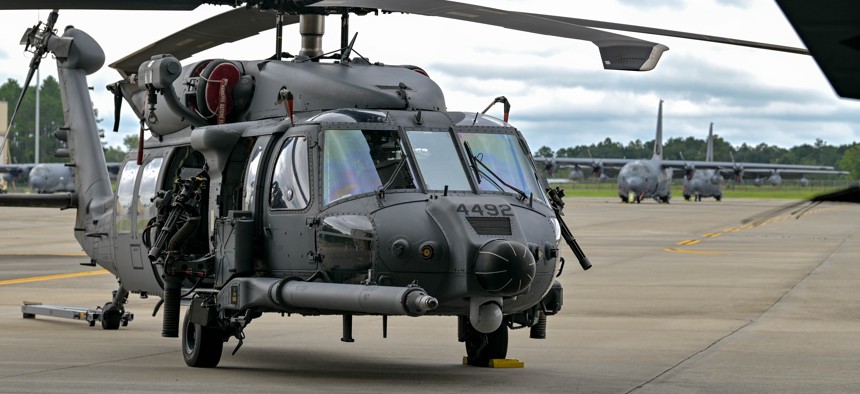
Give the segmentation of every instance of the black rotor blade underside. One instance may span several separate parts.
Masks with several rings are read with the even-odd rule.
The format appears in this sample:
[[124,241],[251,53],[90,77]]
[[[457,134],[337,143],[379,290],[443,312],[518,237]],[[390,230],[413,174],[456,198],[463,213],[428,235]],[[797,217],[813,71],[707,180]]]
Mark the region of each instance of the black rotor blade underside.
[[[263,31],[274,28],[276,23],[276,13],[272,11],[261,11],[256,9],[242,8],[237,8],[205,20],[163,38],[111,64],[110,67],[116,69],[125,76],[136,73],[140,64],[159,54],[170,54],[180,60],[187,58],[199,52],[219,45],[253,36]],[[298,16],[287,14],[284,18],[284,25],[298,23]]]
[[649,65],[643,65],[612,63],[638,59],[645,63],[647,59],[653,57],[650,68],[666,47],[654,51],[660,44],[618,34],[595,29],[556,19],[551,16],[518,12],[444,0],[416,0],[412,1],[390,0],[324,0],[307,6],[311,8],[330,8],[345,7],[376,8],[381,10],[441,17],[496,26],[533,33],[589,41],[600,47],[605,69],[648,70]]
[[825,2],[817,2],[800,0],[776,0],[779,6],[795,30],[838,95],[845,98],[860,99],[860,2],[853,0],[833,0]]
[[212,3],[212,1],[200,0],[3,0],[0,3],[0,9],[87,9],[139,10],[192,10],[203,4]]

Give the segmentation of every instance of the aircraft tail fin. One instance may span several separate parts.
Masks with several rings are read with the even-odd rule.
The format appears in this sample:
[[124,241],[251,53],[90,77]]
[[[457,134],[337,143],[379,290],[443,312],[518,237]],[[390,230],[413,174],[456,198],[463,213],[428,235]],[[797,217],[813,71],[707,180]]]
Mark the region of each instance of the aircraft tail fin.
[[705,161],[707,162],[711,162],[714,160],[713,155],[713,122],[711,122],[710,125],[709,133],[707,143],[706,157]]
[[88,87],[87,76],[98,70],[104,64],[104,52],[92,37],[80,30],[73,28],[67,28],[60,39],[71,42],[69,51],[77,55],[67,57],[57,56],[57,68],[64,113],[64,125],[58,133],[67,141],[69,155],[71,159],[78,207],[75,228],[75,237],[89,256],[98,255],[97,249],[107,248],[109,243],[101,241],[101,246],[94,234],[104,234],[109,232],[113,208],[113,195],[109,176]]
[[653,159],[658,160],[662,159],[663,150],[662,133],[662,108],[663,100],[660,100],[658,109],[658,113],[656,133],[655,142],[654,146]]

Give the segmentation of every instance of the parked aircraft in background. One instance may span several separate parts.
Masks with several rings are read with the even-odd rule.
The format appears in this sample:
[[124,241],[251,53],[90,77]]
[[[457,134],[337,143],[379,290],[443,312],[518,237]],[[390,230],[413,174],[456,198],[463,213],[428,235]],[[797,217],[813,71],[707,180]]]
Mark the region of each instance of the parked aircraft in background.
[[837,171],[831,166],[821,166],[735,162],[663,160],[662,131],[662,99],[659,104],[654,151],[652,159],[572,158],[535,158],[536,162],[557,166],[562,165],[592,166],[594,173],[603,174],[606,168],[621,167],[618,176],[618,195],[622,202],[639,203],[647,197],[662,203],[668,203],[671,198],[671,180],[674,169],[684,170],[685,174],[693,174],[696,170],[709,169],[734,173],[736,179],[740,180],[744,172],[754,173],[764,171],[775,175],[791,173],[802,174],[821,174],[840,175],[846,172]]
[[[31,192],[36,193],[74,192],[74,189],[71,168],[64,163],[26,163],[22,164],[0,164],[0,173],[3,173],[3,179],[7,182],[12,182],[26,179]],[[107,167],[111,180],[115,179],[120,167],[120,163],[107,163]]]
[[774,169],[775,170],[763,171],[764,176],[758,175],[753,181],[754,186],[762,186],[767,183],[773,186],[779,186],[782,184],[784,176],[789,177],[795,177],[799,175],[798,183],[800,187],[805,187],[809,185],[810,181],[806,176],[807,175],[821,174],[828,175],[847,175],[850,173],[846,171],[812,171],[796,170]]
[[[567,165],[559,164],[556,160],[556,155],[552,159],[543,161],[544,165],[544,170],[546,179],[550,183],[580,182],[586,179],[585,175],[580,164]],[[592,177],[598,182],[603,182],[609,179],[603,170],[602,163],[598,163],[593,160],[590,166],[592,169]],[[564,178],[555,178],[556,171],[562,168],[571,168],[566,179]],[[542,158],[536,158],[539,163]]]
[[[712,197],[717,201],[721,201],[722,197],[721,187],[724,179],[719,169],[685,169],[685,174],[683,188],[683,196],[686,201],[694,200],[699,202],[704,197]],[[711,122],[708,135],[705,162],[713,162],[713,122]]]

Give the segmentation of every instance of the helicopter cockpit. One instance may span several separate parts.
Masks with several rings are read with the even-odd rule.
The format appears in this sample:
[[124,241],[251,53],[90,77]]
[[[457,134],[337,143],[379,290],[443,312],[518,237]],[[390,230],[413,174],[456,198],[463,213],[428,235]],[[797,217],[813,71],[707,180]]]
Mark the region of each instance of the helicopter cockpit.
[[[419,128],[405,130],[401,132],[388,126],[381,130],[370,128],[332,128],[323,130],[322,176],[322,205],[328,205],[348,198],[371,193],[382,193],[390,191],[405,191],[496,192],[534,198],[548,205],[534,169],[520,140],[511,128],[509,133],[499,132],[498,128],[489,133],[485,127],[470,126],[445,129]],[[469,179],[472,173],[478,174],[476,178]],[[465,148],[468,144],[472,148],[468,153]],[[475,160],[471,165],[470,154]],[[273,195],[283,192],[273,191]]]

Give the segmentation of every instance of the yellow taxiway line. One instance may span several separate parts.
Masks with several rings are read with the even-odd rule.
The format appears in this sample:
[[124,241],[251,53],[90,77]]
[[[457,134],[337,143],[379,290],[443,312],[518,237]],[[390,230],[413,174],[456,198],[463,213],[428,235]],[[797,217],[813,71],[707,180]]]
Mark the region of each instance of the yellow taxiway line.
[[0,253],[0,256],[13,256],[11,257],[20,256],[28,256],[51,257],[87,257],[86,253],[80,252],[76,253]]
[[108,274],[109,271],[102,269],[103,270],[88,271],[51,275],[42,276],[4,280],[0,281],[0,286],[5,285],[17,284],[34,282],[69,278],[78,277],[98,275]]
[[712,255],[723,255],[726,253],[720,252],[698,251],[674,248],[664,248],[663,250],[668,252],[685,253],[691,254]]

